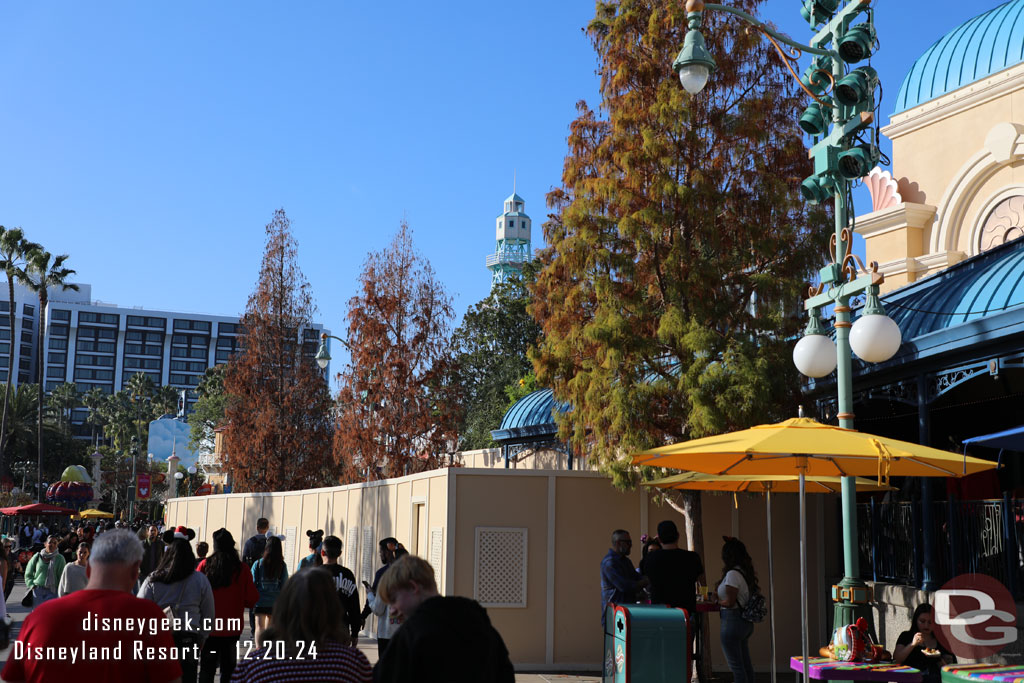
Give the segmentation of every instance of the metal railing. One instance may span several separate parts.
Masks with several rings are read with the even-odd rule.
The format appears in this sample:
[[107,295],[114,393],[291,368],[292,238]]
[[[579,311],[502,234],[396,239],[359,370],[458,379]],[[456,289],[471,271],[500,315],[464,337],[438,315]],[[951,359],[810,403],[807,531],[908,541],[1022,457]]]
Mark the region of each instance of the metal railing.
[[[985,574],[999,580],[1019,599],[1024,598],[1024,501],[1007,496],[1002,499],[961,501],[956,499],[934,503],[930,515],[925,515],[920,501],[858,504],[858,527],[861,574],[863,578],[912,586],[937,588],[954,576],[967,573]],[[935,540],[931,558],[924,555],[924,527],[929,523]],[[930,586],[923,585],[930,574]]]

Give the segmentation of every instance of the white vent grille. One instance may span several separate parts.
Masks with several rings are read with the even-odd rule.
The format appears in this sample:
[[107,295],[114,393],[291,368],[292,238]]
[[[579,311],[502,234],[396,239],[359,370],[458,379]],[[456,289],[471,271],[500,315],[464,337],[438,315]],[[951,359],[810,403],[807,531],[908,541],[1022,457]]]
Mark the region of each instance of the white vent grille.
[[527,528],[510,528],[476,527],[474,591],[474,598],[485,607],[516,607],[525,608],[527,604]]
[[374,541],[373,526],[363,527],[362,569],[363,580],[372,583],[374,573],[373,569],[374,555]]
[[354,526],[350,526],[347,530],[345,543],[346,555],[346,562],[345,566],[354,571],[354,569],[357,565],[358,541],[358,528]]
[[441,579],[441,573],[443,558],[443,528],[436,527],[431,530],[430,545],[430,563],[434,569],[436,585],[440,588],[442,584]]

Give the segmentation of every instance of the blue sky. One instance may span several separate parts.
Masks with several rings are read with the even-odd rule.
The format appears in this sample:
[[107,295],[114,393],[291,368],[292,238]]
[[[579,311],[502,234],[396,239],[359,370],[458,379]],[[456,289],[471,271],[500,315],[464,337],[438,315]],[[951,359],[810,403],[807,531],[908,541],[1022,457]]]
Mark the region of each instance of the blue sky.
[[[534,246],[540,245],[545,193],[559,183],[567,133],[578,99],[598,104],[595,54],[581,30],[593,15],[593,1],[396,3],[227,1],[48,2],[0,3],[0,225],[18,226],[55,253],[67,252],[81,282],[92,283],[94,298],[127,306],[238,315],[254,285],[263,248],[263,228],[276,208],[286,208],[299,243],[299,263],[313,287],[321,322],[338,332],[366,253],[386,247],[403,216],[410,222],[416,243],[453,296],[458,314],[486,295],[490,284],[483,258],[494,249],[494,219],[512,188],[513,171],[534,223]],[[1000,3],[908,0],[877,0],[876,22],[883,49],[872,62],[883,78],[885,122],[909,66],[933,41],[968,18]],[[766,0],[760,12],[796,39],[810,37],[795,0]],[[865,193],[858,194],[858,213],[868,211]]]

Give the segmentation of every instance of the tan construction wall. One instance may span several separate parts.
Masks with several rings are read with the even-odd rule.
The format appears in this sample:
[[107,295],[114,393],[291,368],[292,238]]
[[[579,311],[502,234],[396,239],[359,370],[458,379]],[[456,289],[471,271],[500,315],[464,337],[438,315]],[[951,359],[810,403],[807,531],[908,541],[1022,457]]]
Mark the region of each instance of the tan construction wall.
[[[286,558],[292,572],[307,552],[305,530],[321,528],[340,537],[344,544],[341,561],[361,579],[371,580],[378,565],[377,540],[394,535],[411,551],[435,563],[441,593],[476,597],[481,563],[478,553],[478,530],[526,532],[525,605],[487,607],[519,670],[599,670],[602,656],[599,566],[609,547],[611,531],[621,527],[631,532],[635,543],[631,559],[637,565],[641,555],[640,534],[655,534],[658,521],[671,518],[683,529],[683,517],[672,508],[655,504],[644,491],[619,492],[600,474],[575,471],[450,468],[379,482],[288,493],[236,494],[174,499],[167,504],[167,525],[186,524],[201,533],[197,540],[209,540],[214,529],[228,527],[240,546],[254,533],[256,519],[266,515],[277,533],[295,533],[292,551]],[[734,500],[731,495],[703,494],[704,563],[710,584],[721,578],[721,535],[738,535],[749,547],[765,594],[768,590],[767,547],[764,497],[741,494]],[[784,494],[773,499],[775,554],[778,671],[787,671],[788,658],[800,652],[797,496]],[[811,644],[813,650],[825,642],[832,622],[827,597],[832,578],[838,579],[840,564],[838,544],[831,533],[838,529],[836,499],[809,496],[808,515]],[[751,645],[753,664],[758,671],[769,670],[768,621],[757,626]],[[714,614],[710,619],[712,663],[716,670],[727,671],[718,638],[719,620]]]

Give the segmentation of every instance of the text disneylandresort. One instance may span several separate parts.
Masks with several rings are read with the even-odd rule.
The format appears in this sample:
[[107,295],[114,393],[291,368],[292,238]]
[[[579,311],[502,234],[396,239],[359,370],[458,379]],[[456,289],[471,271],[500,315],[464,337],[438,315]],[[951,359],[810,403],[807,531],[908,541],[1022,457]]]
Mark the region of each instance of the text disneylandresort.
[[[18,640],[13,643],[13,658],[20,660],[55,660],[75,662],[89,660],[109,660],[122,661],[127,658],[138,660],[179,660],[184,654],[199,657],[201,647],[197,644],[180,647],[175,646],[161,647],[149,645],[142,637],[170,631],[218,631],[231,630],[240,631],[242,627],[241,619],[202,619],[201,629],[196,629],[196,623],[189,614],[182,618],[107,618],[91,613],[82,620],[82,632],[120,632],[129,637],[113,646],[94,646],[83,640],[77,645],[67,646],[35,646],[29,641]],[[316,644],[297,642],[298,651],[287,656],[293,659],[316,659]],[[252,641],[239,641],[236,646],[238,658],[243,659],[258,648]],[[268,644],[265,654],[268,658],[284,658],[284,642]]]

